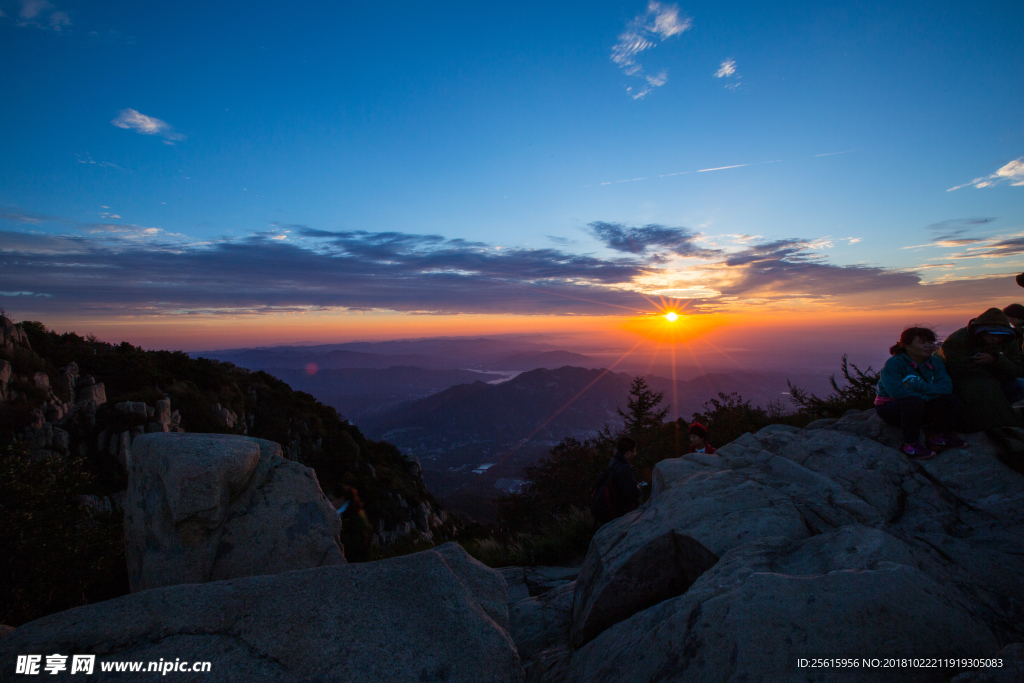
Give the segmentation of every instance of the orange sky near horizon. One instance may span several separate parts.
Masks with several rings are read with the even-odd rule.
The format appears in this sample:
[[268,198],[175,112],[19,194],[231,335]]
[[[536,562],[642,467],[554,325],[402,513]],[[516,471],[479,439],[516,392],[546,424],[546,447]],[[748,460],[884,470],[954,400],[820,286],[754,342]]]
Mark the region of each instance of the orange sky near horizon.
[[[142,348],[195,351],[308,343],[320,344],[439,337],[466,337],[523,334],[566,350],[588,354],[611,366],[629,349],[633,349],[620,367],[642,367],[671,361],[673,367],[751,369],[799,365],[834,368],[844,352],[860,362],[880,365],[902,328],[922,324],[935,328],[941,338],[992,306],[1001,307],[1024,299],[1024,294],[1008,274],[890,290],[853,293],[821,299],[750,298],[721,302],[701,313],[701,302],[649,296],[648,312],[643,315],[583,315],[441,314],[315,309],[260,313],[234,312],[116,316],[83,312],[57,314],[18,309],[7,313],[16,320],[35,319],[58,332],[71,331],[113,343],[127,341]],[[671,309],[681,314],[678,320],[670,323],[662,316]]]
[[[646,340],[645,346],[689,343],[697,354],[708,344],[736,348],[738,340],[758,339],[759,345],[782,345],[816,330],[827,336],[845,335],[854,331],[891,330],[894,337],[904,327],[921,323],[935,326],[941,334],[947,334],[984,310],[961,306],[939,310],[908,309],[867,310],[838,306],[780,307],[745,305],[748,310],[693,315],[678,307],[655,310],[645,316],[439,315],[398,313],[320,311],[299,313],[224,315],[188,315],[137,317],[71,317],[41,321],[54,331],[93,335],[112,344],[127,341],[142,348],[192,351],[305,343],[323,344],[449,336],[455,337],[518,334],[541,335],[547,342],[586,352],[613,353]],[[678,321],[668,322],[662,314],[672,309],[681,313]],[[741,348],[744,356],[754,350]],[[991,304],[1005,306],[1009,301]]]

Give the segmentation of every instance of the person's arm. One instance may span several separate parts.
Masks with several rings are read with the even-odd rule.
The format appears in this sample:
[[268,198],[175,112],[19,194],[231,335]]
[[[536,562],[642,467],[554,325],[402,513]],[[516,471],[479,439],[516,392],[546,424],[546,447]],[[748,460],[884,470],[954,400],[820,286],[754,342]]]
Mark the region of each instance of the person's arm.
[[949,375],[946,371],[944,364],[941,358],[937,356],[933,356],[930,360],[934,369],[933,381],[925,383],[925,390],[927,394],[933,395],[952,394],[952,381]]
[[920,392],[907,387],[904,382],[904,378],[909,371],[899,357],[893,356],[885,364],[881,372],[879,382],[890,398],[897,399],[913,396],[921,396]]
[[1010,381],[1024,376],[1024,354],[1015,342],[1004,344],[998,354],[993,354],[996,360],[991,367],[994,375],[1001,381]]

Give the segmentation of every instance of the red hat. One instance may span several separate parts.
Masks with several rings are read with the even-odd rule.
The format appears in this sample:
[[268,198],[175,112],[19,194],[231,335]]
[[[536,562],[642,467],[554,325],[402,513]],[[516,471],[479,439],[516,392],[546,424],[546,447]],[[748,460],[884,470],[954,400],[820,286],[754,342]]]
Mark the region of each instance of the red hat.
[[702,438],[706,438],[707,434],[707,428],[699,422],[693,422],[689,427],[689,435],[697,435]]

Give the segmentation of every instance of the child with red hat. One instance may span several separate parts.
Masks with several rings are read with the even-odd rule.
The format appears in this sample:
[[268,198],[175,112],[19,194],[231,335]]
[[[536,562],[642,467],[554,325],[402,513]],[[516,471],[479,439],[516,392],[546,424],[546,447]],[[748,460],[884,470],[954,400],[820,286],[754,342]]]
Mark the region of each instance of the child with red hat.
[[689,453],[697,453],[714,454],[717,450],[707,442],[707,428],[698,422],[695,422],[689,426],[689,436],[690,444]]

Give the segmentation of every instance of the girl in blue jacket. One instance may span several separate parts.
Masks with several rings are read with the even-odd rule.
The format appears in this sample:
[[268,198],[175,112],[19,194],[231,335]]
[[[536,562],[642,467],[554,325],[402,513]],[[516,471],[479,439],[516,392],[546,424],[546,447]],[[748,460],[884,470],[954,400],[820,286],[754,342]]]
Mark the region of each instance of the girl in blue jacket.
[[[913,327],[903,331],[897,344],[890,348],[891,358],[884,364],[876,390],[876,409],[879,416],[888,424],[902,428],[904,442],[901,450],[912,459],[925,459],[935,456],[935,449],[967,447],[967,443],[954,432],[954,427],[961,419],[963,405],[952,393],[952,382],[940,357],[932,355],[936,347],[936,334],[928,328]],[[926,443],[920,439],[922,427],[930,428]]]

